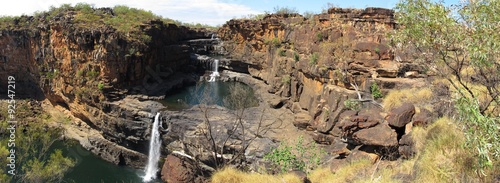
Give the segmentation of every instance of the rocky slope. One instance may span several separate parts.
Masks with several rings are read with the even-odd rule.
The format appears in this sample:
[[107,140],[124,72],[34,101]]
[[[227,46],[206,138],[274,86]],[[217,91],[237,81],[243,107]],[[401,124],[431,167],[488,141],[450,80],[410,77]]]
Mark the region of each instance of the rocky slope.
[[[209,37],[205,30],[194,30],[153,20],[140,25],[140,30],[152,40],[148,42],[140,41],[120,32],[108,25],[86,26],[75,22],[76,12],[70,10],[50,18],[43,16],[29,17],[25,16],[14,20],[15,24],[0,31],[0,57],[2,61],[0,68],[0,77],[5,79],[9,76],[16,76],[16,97],[27,98],[48,99],[53,105],[62,106],[91,127],[101,132],[104,138],[88,138],[89,149],[114,163],[142,167],[145,161],[135,161],[145,157],[149,130],[147,129],[152,120],[148,113],[163,107],[157,104],[139,105],[120,101],[128,95],[135,94],[154,96],[161,96],[169,88],[180,85],[193,79],[190,74],[196,70],[190,60],[189,47],[182,42],[185,40]],[[5,93],[7,81],[1,83],[1,91]],[[112,9],[102,9],[102,11],[113,14]],[[28,21],[28,26],[20,25],[24,19]],[[134,98],[144,100],[144,97]]]
[[[332,8],[326,13],[315,15],[309,19],[297,14],[270,14],[259,20],[237,19],[230,20],[218,31],[218,35],[224,42],[225,49],[234,63],[241,62],[249,65],[247,70],[253,77],[261,79],[269,85],[268,92],[280,96],[287,101],[285,105],[295,113],[294,126],[314,132],[313,138],[320,144],[334,144],[332,152],[339,152],[338,145],[345,149],[347,144],[358,145],[381,147],[398,147],[398,141],[405,132],[404,128],[415,113],[415,109],[391,111],[389,116],[406,116],[392,120],[403,125],[395,125],[384,118],[388,115],[376,103],[371,94],[370,87],[376,82],[384,94],[390,89],[423,86],[426,76],[426,68],[412,63],[405,53],[395,53],[388,45],[387,34],[397,27],[392,10],[378,8],[350,9]],[[352,111],[355,106],[349,104],[361,100],[358,110]]]

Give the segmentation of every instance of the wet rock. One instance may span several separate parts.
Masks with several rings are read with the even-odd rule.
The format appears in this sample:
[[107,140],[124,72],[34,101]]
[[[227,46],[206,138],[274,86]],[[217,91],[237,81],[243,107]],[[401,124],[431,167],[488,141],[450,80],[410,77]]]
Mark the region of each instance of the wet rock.
[[397,135],[395,131],[385,124],[381,124],[379,125],[371,128],[359,130],[353,134],[353,139],[357,141],[359,143],[365,145],[381,146],[386,147],[397,146],[398,144]]
[[387,117],[387,122],[388,120],[389,125],[400,128],[405,126],[407,123],[411,122],[412,118],[415,113],[415,108],[413,104],[408,103],[404,103],[403,105],[390,111]]

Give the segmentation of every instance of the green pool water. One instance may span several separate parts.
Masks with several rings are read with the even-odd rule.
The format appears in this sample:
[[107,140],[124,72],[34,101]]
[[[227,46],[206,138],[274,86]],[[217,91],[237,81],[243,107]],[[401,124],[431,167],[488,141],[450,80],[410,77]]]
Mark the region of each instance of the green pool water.
[[[177,110],[175,111],[186,109],[191,107],[194,105],[202,103],[207,103],[202,101],[204,95],[208,95],[212,99],[208,103],[226,107],[224,103],[224,99],[230,92],[230,85],[238,85],[242,86],[245,90],[249,90],[253,92],[252,88],[245,84],[238,82],[229,82],[217,81],[215,82],[201,82],[196,85],[194,85],[175,90],[170,93],[166,95],[165,99],[161,101],[166,107],[167,105],[167,110]],[[255,96],[251,96],[253,100],[257,100]]]

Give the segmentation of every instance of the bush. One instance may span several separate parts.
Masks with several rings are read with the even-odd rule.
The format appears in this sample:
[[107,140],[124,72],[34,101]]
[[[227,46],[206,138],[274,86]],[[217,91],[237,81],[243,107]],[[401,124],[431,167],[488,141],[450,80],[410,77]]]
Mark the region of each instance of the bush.
[[279,38],[275,37],[273,38],[264,40],[264,43],[270,45],[270,46],[279,47],[281,46],[281,40],[280,42]]
[[310,59],[309,64],[312,65],[316,65],[318,61],[319,57],[318,53],[316,52],[314,52],[310,57]]
[[320,155],[325,154],[325,152],[316,147],[315,143],[308,145],[304,145],[304,140],[302,136],[297,138],[297,142],[294,147],[288,145],[283,143],[280,146],[264,156],[264,159],[271,161],[277,170],[279,170],[282,174],[292,169],[299,170],[306,172],[314,169],[319,166],[320,162]]
[[358,100],[353,99],[349,99],[344,101],[344,105],[347,109],[351,110],[355,110],[356,111],[360,110],[361,104]]
[[463,124],[465,131],[466,142],[465,144],[468,149],[473,152],[476,160],[475,164],[473,166],[483,175],[487,175],[484,173],[487,168],[493,168],[494,163],[500,161],[500,135],[499,131],[500,127],[500,117],[484,115],[480,111],[478,100],[462,97],[455,101],[460,116],[460,120]]
[[104,87],[104,84],[102,83],[100,83],[97,85],[99,90],[102,91]]
[[274,6],[274,12],[277,14],[297,14],[298,12],[299,11],[295,8],[283,7],[276,6],[275,8]]
[[316,35],[316,38],[318,42],[321,42],[323,40],[323,36],[322,32],[318,32]]
[[90,71],[88,72],[87,72],[86,76],[91,78],[95,78],[99,76],[99,71]]
[[370,85],[370,90],[372,95],[374,99],[382,98],[383,96],[381,92],[379,87],[378,86],[376,82],[373,82],[371,86]]
[[285,57],[286,55],[286,51],[283,49],[278,49],[278,53],[281,57]]
[[294,55],[294,59],[296,62],[300,61],[300,57],[298,53],[295,52]]

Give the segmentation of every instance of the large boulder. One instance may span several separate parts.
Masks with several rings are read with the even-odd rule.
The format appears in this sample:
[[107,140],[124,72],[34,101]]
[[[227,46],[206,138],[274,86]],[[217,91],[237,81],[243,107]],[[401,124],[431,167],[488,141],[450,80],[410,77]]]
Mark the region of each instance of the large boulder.
[[381,124],[374,127],[366,129],[362,129],[358,131],[353,134],[353,139],[357,142],[364,145],[370,145],[377,146],[390,147],[397,146],[398,144],[397,136],[396,132],[387,125],[385,124]]
[[177,154],[169,154],[165,159],[161,172],[161,179],[166,182],[171,183],[182,183],[203,182],[199,177],[199,172],[194,161],[187,157]]
[[408,103],[404,103],[403,105],[390,111],[387,117],[387,121],[391,126],[399,128],[403,127],[410,122],[411,122],[412,118],[415,113],[415,108],[413,104]]

